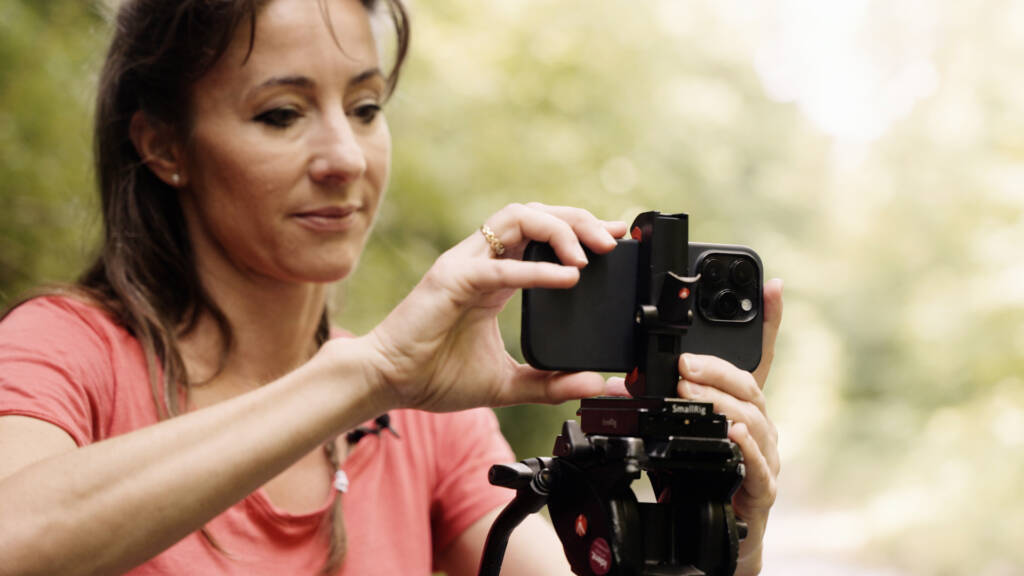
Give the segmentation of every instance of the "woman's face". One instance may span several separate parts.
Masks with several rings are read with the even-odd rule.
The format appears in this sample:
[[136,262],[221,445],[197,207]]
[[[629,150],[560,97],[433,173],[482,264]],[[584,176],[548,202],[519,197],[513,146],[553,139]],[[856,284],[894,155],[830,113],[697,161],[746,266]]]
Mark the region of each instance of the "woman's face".
[[365,244],[389,177],[390,135],[381,109],[387,91],[367,13],[358,0],[328,0],[329,28],[319,3],[306,0],[274,0],[260,12],[256,24],[255,43],[249,56],[249,26],[243,22],[225,55],[191,90],[191,131],[186,149],[188,185],[181,198],[201,273],[226,266],[250,276],[295,282],[329,282],[343,278],[353,269]]

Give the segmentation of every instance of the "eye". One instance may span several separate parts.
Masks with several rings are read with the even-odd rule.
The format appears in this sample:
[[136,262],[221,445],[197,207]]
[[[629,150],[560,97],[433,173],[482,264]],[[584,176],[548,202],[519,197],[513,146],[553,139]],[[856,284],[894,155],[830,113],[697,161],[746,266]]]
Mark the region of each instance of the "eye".
[[382,109],[378,103],[368,103],[362,104],[354,108],[352,114],[360,120],[364,124],[369,124],[373,122]]
[[291,107],[280,107],[269,110],[258,115],[253,120],[262,123],[274,128],[287,128],[296,122],[302,115],[300,111]]

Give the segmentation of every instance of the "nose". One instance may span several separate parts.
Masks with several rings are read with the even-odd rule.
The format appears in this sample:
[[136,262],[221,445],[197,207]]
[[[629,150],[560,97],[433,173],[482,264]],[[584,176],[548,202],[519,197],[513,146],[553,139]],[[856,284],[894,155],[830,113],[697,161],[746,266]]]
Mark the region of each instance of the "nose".
[[342,184],[356,180],[365,172],[367,165],[363,148],[347,117],[342,114],[337,117],[327,118],[317,136],[314,148],[314,155],[309,168],[310,176],[315,182],[325,184]]

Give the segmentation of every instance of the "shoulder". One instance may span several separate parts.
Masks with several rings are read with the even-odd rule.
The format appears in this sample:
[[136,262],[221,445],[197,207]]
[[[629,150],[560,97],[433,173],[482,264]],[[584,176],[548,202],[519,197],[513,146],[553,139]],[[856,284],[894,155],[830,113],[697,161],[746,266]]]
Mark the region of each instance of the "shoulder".
[[113,367],[141,356],[141,349],[136,339],[101,307],[83,297],[59,294],[43,296],[31,299],[13,308],[0,322],[0,362],[7,372],[23,371],[23,376],[39,377],[39,370],[60,373],[64,378],[79,381],[109,382]]
[[70,296],[54,295],[34,298],[15,307],[0,322],[0,413],[31,416],[56,424],[67,431],[80,446],[101,437],[107,432],[117,385],[116,371],[144,364],[137,360],[141,356],[136,341],[99,307],[85,300]]
[[76,328],[83,331],[88,330],[98,333],[105,333],[111,330],[122,330],[100,305],[89,302],[83,297],[61,294],[35,297],[19,304],[7,312],[0,320],[0,325],[6,331],[37,331],[42,332],[54,327],[69,328]]

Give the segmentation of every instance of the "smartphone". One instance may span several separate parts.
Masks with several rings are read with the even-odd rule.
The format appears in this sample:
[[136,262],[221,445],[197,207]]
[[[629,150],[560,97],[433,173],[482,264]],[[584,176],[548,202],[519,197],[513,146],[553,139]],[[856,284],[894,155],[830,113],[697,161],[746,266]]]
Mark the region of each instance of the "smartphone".
[[[581,270],[580,281],[570,289],[527,289],[523,291],[521,346],[528,364],[540,369],[574,371],[628,372],[637,365],[635,354],[639,241],[619,240],[616,248],[603,256],[587,251],[589,264]],[[755,370],[761,359],[763,319],[763,268],[759,256],[747,246],[691,243],[687,246],[688,276],[700,278],[693,289],[692,321],[682,335],[679,353],[688,352],[718,356],[745,370]],[[524,260],[558,262],[550,245],[531,242],[524,253]]]

